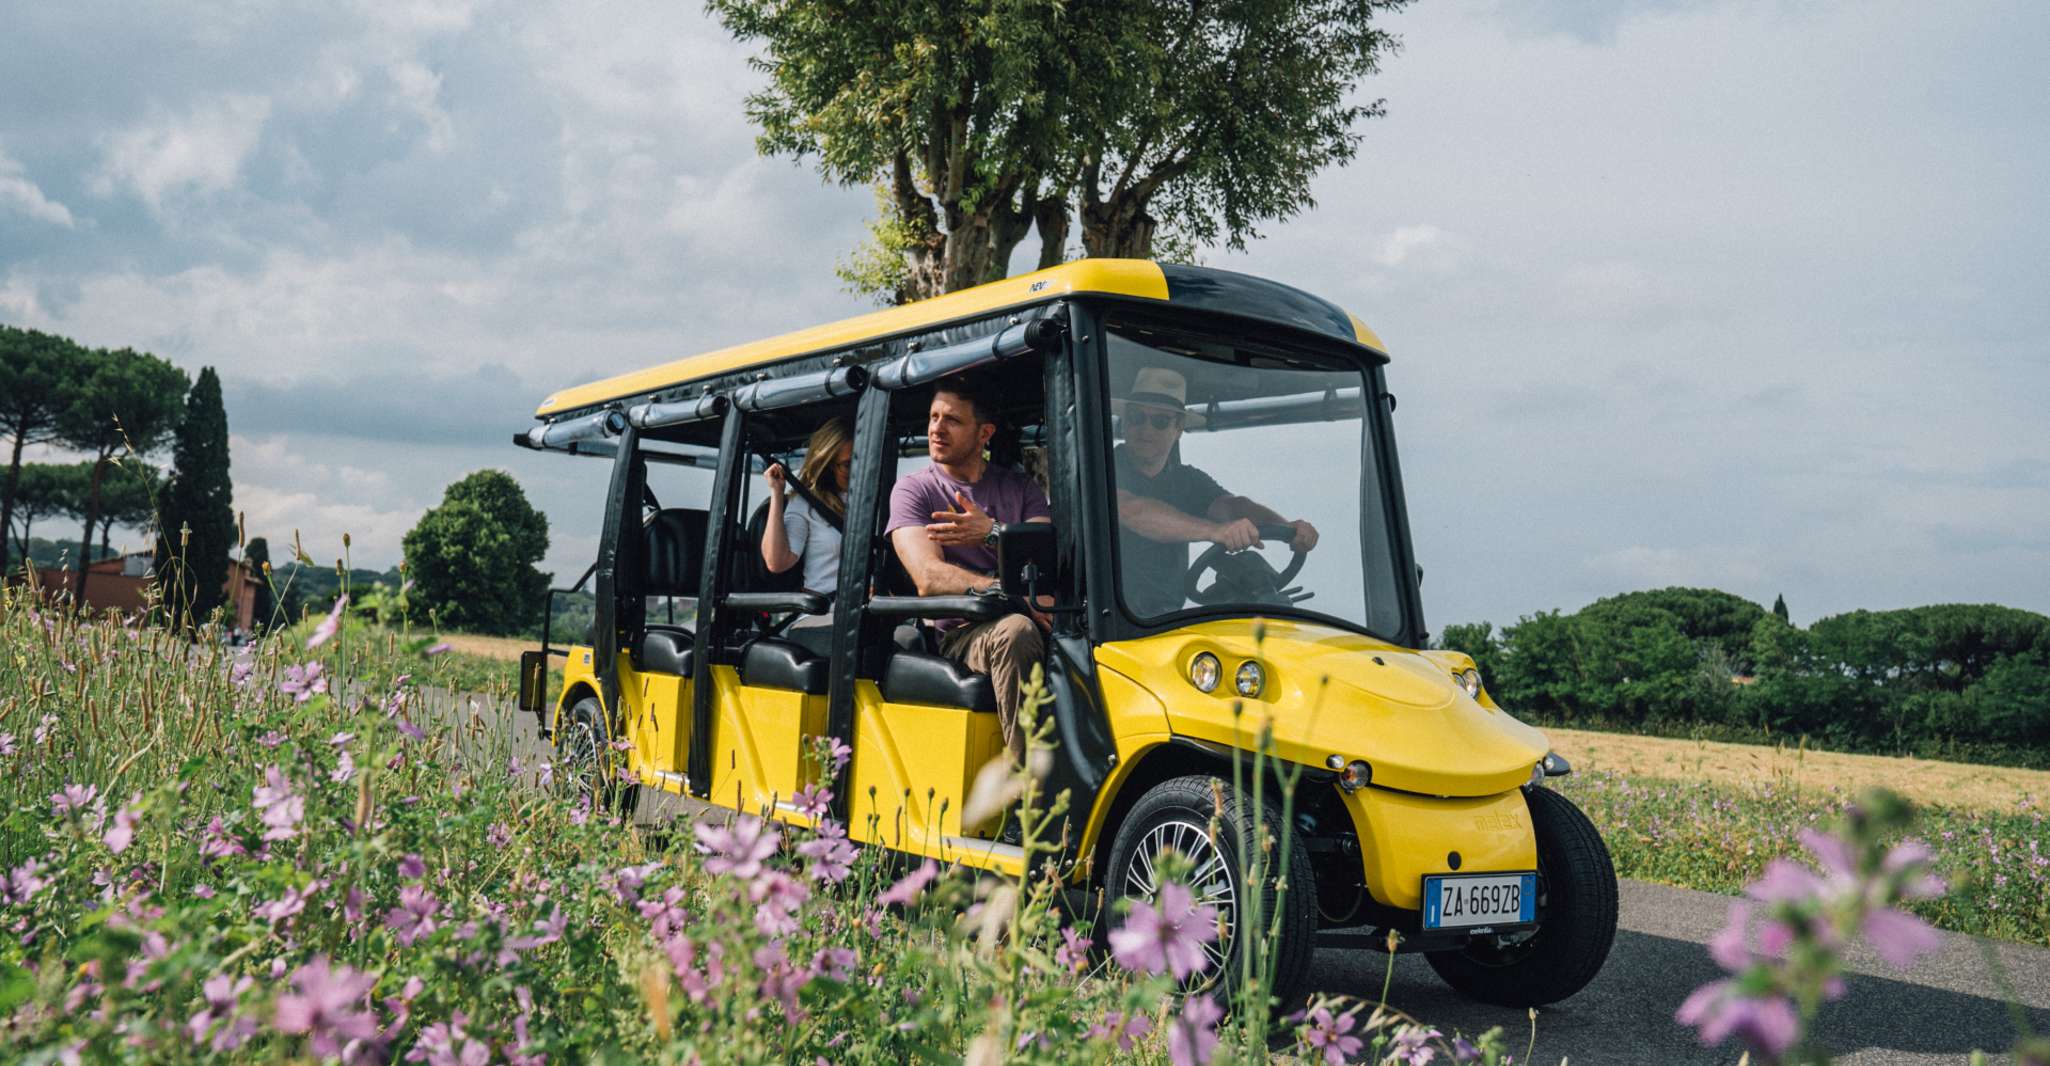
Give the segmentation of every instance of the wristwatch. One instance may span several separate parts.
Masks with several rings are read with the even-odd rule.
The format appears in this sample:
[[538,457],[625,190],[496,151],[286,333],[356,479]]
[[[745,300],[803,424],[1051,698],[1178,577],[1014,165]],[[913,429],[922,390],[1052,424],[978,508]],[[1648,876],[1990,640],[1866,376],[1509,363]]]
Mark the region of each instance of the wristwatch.
[[991,529],[985,537],[983,542],[985,547],[995,549],[1000,536],[1005,527],[1003,523],[993,521]]

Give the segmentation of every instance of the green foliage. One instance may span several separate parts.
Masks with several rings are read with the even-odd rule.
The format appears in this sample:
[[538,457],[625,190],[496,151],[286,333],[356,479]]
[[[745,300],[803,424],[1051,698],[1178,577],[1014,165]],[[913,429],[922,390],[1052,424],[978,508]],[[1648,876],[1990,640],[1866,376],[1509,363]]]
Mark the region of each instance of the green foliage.
[[1514,711],[1543,721],[1694,735],[1704,729],[1770,736],[1801,733],[1841,749],[1936,754],[1967,746],[1975,758],[2002,753],[2033,764],[2050,762],[2050,617],[1992,605],[1947,605],[1831,616],[1803,630],[1740,598],[1714,590],[1673,588],[1605,598],[1572,615],[1551,612],[1525,617],[1494,638],[1488,626],[1447,626],[1443,643],[1473,654],[1496,698]]
[[0,439],[9,449],[8,468],[0,483],[0,563],[6,563],[17,553],[7,547],[13,535],[24,447],[58,440],[61,415],[74,403],[87,354],[69,339],[0,324]]
[[534,567],[547,552],[548,520],[531,506],[515,479],[497,470],[475,472],[449,487],[440,506],[426,512],[404,539],[405,556],[416,587],[413,594],[442,626],[495,634],[519,633],[534,623],[542,607],[549,577]]
[[1013,249],[1036,228],[1044,267],[1067,259],[1070,228],[1079,220],[1083,248],[1092,256],[1149,256],[1160,232],[1174,234],[1173,243],[1242,245],[1262,220],[1287,217],[1310,203],[1309,181],[1322,168],[1354,157],[1359,119],[1380,114],[1380,103],[1356,102],[1351,91],[1397,43],[1370,20],[1403,0],[1254,0],[1218,7],[1142,0],[1070,5],[1059,0],[992,0],[963,4],[925,0],[882,6],[760,0],[710,0],[709,8],[738,39],[762,43],[768,86],[747,100],[763,152],[813,157],[832,181],[877,185],[885,199],[870,245],[841,271],[852,284],[901,303],[1003,277]]
[[[21,465],[16,476],[16,490],[11,502],[11,517],[15,525],[9,540],[9,565],[28,552],[22,546],[28,543],[36,522],[46,518],[76,516],[82,521],[82,506],[89,469],[87,464],[34,463]],[[37,565],[48,565],[50,560],[37,556]]]
[[237,537],[229,471],[228,425],[218,376],[210,366],[202,369],[188,396],[173,448],[173,474],[163,503],[155,554],[155,569],[166,589],[166,603],[175,624],[184,625],[209,616],[224,600],[231,556]]
[[57,439],[70,448],[86,453],[93,462],[79,555],[76,602],[83,604],[88,598],[85,564],[94,531],[101,518],[103,484],[116,456],[145,457],[161,448],[175,429],[183,413],[182,399],[191,383],[184,371],[155,356],[129,349],[101,350],[91,352],[73,399],[58,419]]

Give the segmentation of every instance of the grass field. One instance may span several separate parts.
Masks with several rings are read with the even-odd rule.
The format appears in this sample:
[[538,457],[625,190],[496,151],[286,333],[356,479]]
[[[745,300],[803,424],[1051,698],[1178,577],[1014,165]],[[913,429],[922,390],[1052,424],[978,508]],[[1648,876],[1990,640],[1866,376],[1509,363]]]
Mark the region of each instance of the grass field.
[[1852,794],[1869,787],[1887,787],[1918,803],[1991,812],[2012,812],[2024,804],[2041,805],[2050,800],[2050,771],[1997,767],[1914,758],[1823,752],[1799,747],[1738,744],[1547,728],[1557,751],[1571,761],[1576,769],[1746,788],[1765,783],[1819,795]]

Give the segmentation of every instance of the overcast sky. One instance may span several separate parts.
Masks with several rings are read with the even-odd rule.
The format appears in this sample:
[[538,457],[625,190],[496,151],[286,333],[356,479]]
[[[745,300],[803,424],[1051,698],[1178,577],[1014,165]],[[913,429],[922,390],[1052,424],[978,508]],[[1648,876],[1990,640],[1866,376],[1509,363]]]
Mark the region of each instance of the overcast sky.
[[[2050,4],[1986,3],[1423,0],[1388,21],[1405,43],[1361,95],[1386,98],[1387,117],[1364,124],[1360,159],[1317,182],[1318,204],[1238,254],[1206,251],[1205,263],[1274,277],[1342,303],[1389,344],[1404,468],[1431,623],[1515,617],[1635,588],[1707,584],[1765,602],[1784,592],[1797,622],[1844,610],[1967,600],[2050,611],[2050,108]],[[395,564],[402,535],[450,481],[486,465],[513,472],[552,522],[551,568],[572,579],[595,549],[601,465],[516,450],[507,441],[551,389],[867,309],[831,269],[862,236],[871,193],[824,186],[805,163],[758,158],[740,101],[760,78],[691,0],[651,3],[0,3],[0,321],[219,368],[227,393],[236,499],[252,531],[333,559],[347,530],[359,565]]]

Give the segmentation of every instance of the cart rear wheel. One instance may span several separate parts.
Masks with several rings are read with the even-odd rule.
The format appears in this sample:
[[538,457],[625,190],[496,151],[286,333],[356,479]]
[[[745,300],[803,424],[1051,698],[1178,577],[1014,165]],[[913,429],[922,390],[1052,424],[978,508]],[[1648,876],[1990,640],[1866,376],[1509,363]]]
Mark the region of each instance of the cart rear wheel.
[[602,703],[594,696],[585,696],[574,703],[566,713],[561,727],[559,744],[560,762],[558,777],[574,796],[587,797],[592,809],[631,815],[638,805],[639,785],[620,782],[614,771],[619,762],[608,749],[602,724]]
[[1540,1006],[1562,1000],[1579,991],[1599,972],[1611,948],[1617,923],[1619,891],[1610,855],[1594,825],[1570,800],[1546,788],[1525,789],[1534,829],[1541,878],[1540,923],[1534,932],[1476,939],[1463,950],[1427,953],[1428,963],[1452,988],[1483,1002],[1518,1007]]

